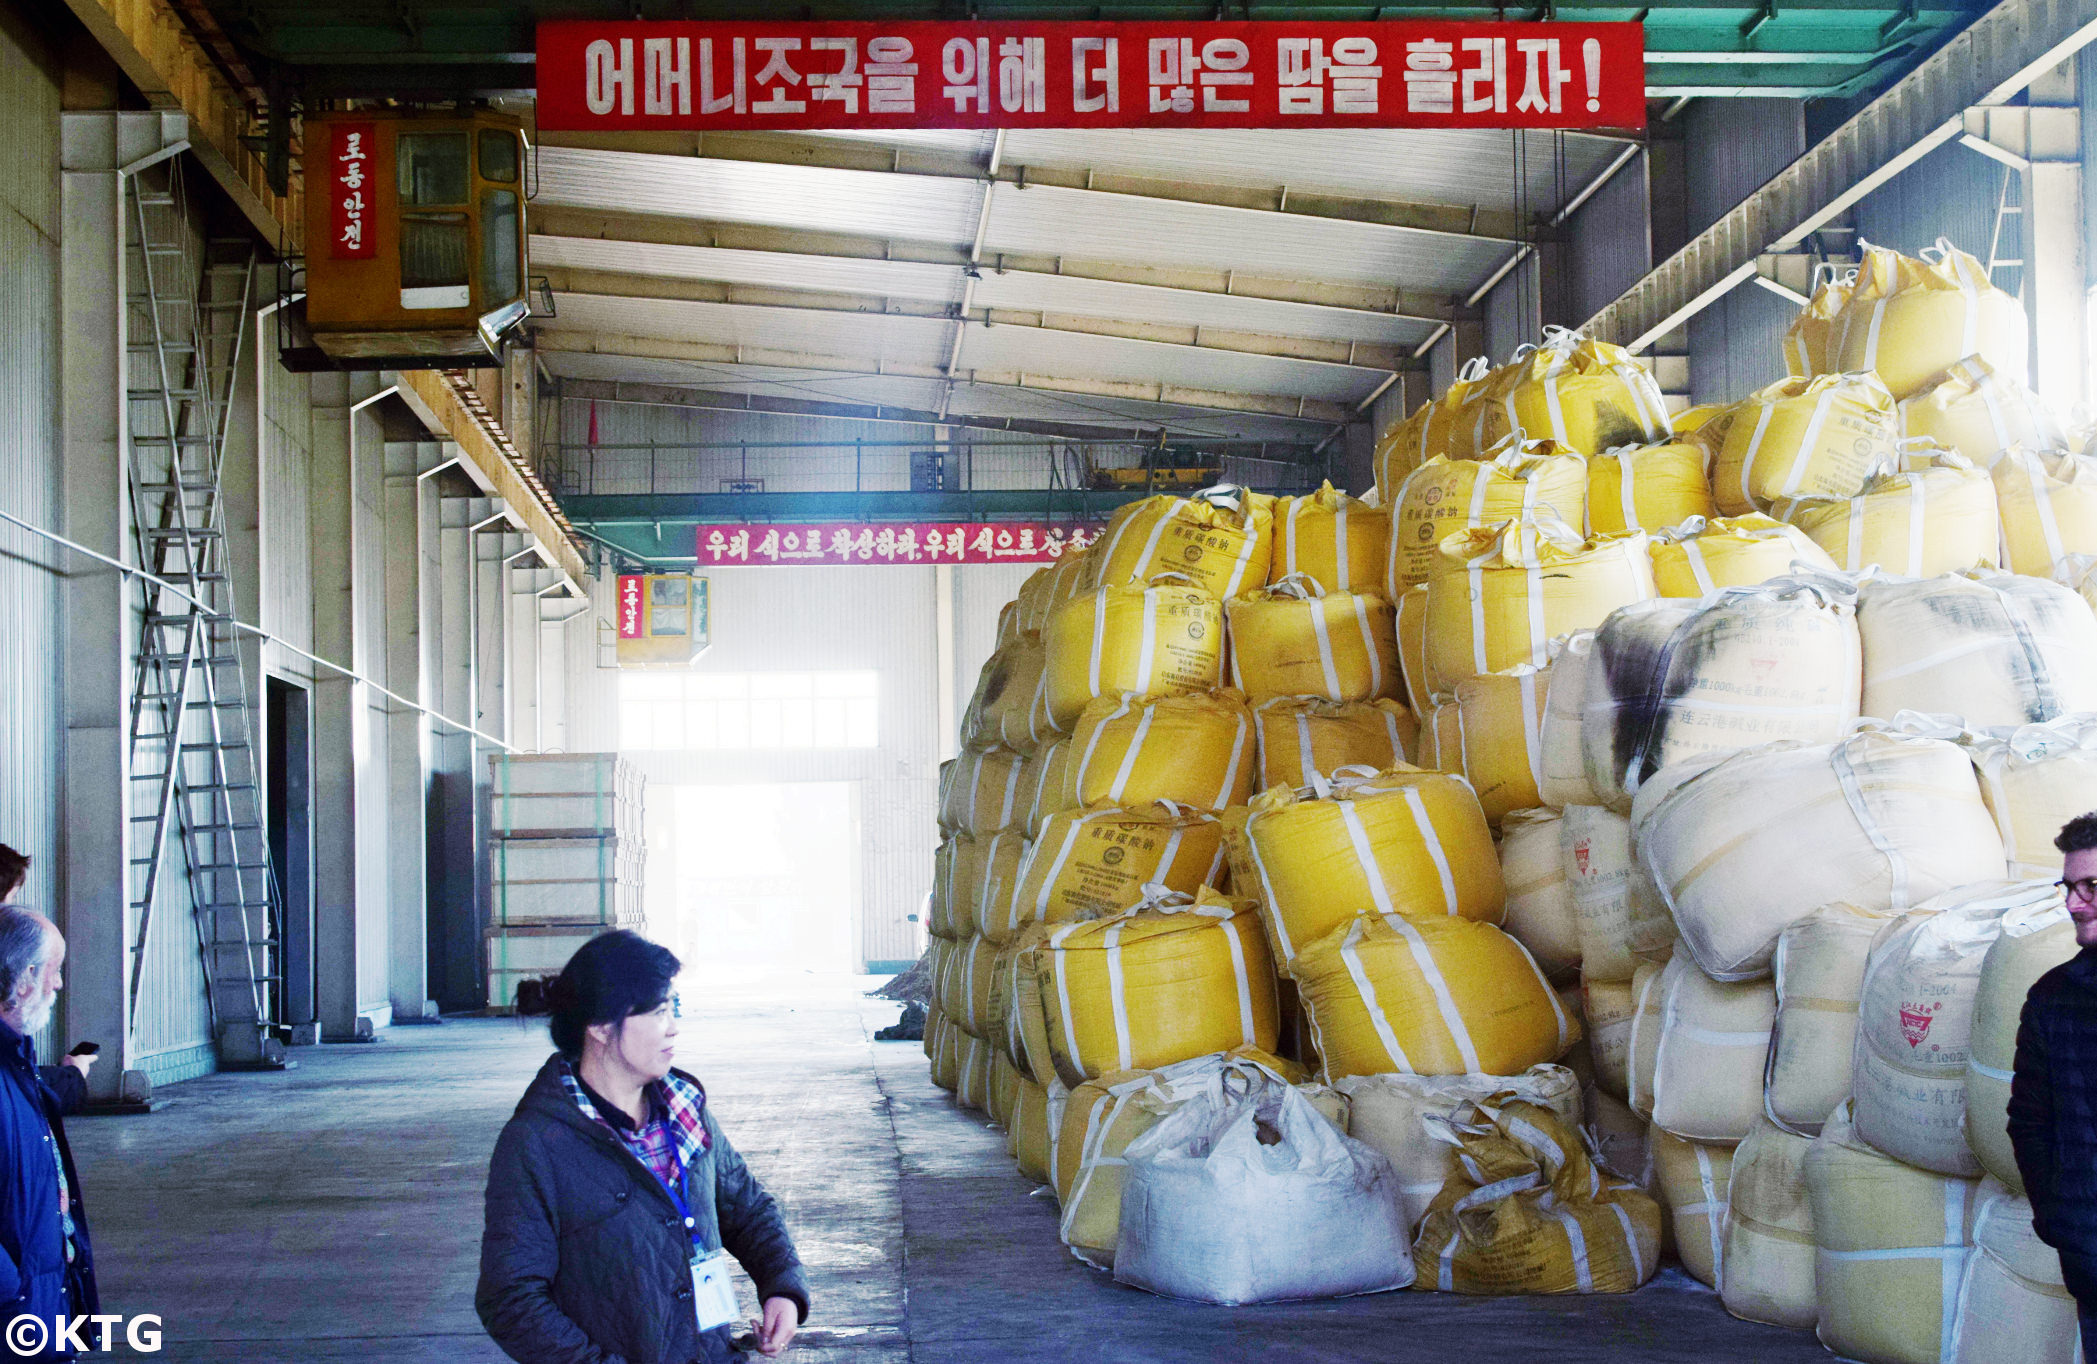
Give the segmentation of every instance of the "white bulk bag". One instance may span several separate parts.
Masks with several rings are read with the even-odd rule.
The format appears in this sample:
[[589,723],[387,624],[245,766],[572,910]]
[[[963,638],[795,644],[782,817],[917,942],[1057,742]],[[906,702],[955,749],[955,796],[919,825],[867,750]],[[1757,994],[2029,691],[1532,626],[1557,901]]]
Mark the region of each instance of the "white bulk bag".
[[2000,935],[2005,914],[2055,903],[2060,892],[2049,882],[1969,885],[1936,897],[1881,928],[1870,949],[1861,996],[1852,1081],[1856,1134],[1881,1151],[1918,1168],[1963,1178],[1978,1177],[1984,1170],[1969,1147],[1964,1132],[1966,1076],[1974,1010],[1985,955]]
[[1859,1001],[1871,941],[1891,917],[1839,903],[1827,905],[1783,929],[1773,959],[1777,1007],[1764,1094],[1765,1116],[1784,1131],[1808,1137],[1817,1135],[1826,1118],[1849,1094]]
[[1734,1151],[1729,1184],[1727,1223],[1724,1235],[1722,1300],[1729,1313],[1746,1320],[1803,1329],[1813,1328],[1818,1316],[1812,1215],[1803,1166],[1813,1142],[1760,1120]]
[[1973,1230],[1974,1248],[1961,1279],[1952,1344],[1943,1364],[2081,1364],[2077,1306],[2065,1287],[2058,1252],[2036,1237],[2031,1204],[1989,1179],[1980,1185],[1980,1208]]
[[1641,960],[1666,960],[1676,933],[1665,906],[1646,871],[1633,855],[1630,819],[1600,806],[1566,806],[1560,817],[1562,870],[1571,884],[1578,921],[1583,975],[1592,980],[1629,980]]
[[1348,1137],[1293,1087],[1272,1077],[1256,1077],[1247,1088],[1219,1081],[1128,1146],[1115,1265],[1116,1280],[1163,1295],[1222,1304],[1325,1298],[1405,1288],[1414,1280],[1410,1232],[1399,1202],[1397,1176],[1384,1156]]
[[1973,572],[1921,579],[1869,578],[1859,587],[1858,622],[1863,652],[1863,714],[1889,719],[1904,710],[1959,716],[1974,729],[2049,721],[2064,713],[2097,710],[2097,616],[2072,589],[2042,579],[1998,572]]
[[1579,968],[1581,948],[1579,913],[1561,859],[1561,814],[1550,809],[1518,810],[1503,818],[1498,854],[1507,894],[1501,927],[1530,951],[1547,976],[1560,979]]
[[1680,928],[1682,944],[1706,973],[1719,980],[1750,979],[1765,974],[1781,930],[1824,904],[1840,901],[1904,910],[1950,887],[2003,877],[2003,848],[1964,753],[1955,743],[1864,721],[1854,733],[1834,745],[1775,744],[1668,767],[1638,791],[1632,818],[1636,846]]
[[1961,736],[1979,776],[1981,791],[2004,842],[2011,878],[2040,880],[2059,876],[2065,859],[2052,842],[2056,834],[2071,819],[2097,805],[2097,716],[2073,713],[2045,723],[1987,730]]
[[1660,1024],[1651,1085],[1651,1117],[1656,1127],[1689,1141],[1734,1143],[1744,1138],[1762,1112],[1763,1081],[1776,1006],[1774,988],[1770,981],[1718,982],[1704,975],[1686,955],[1670,960],[1660,978]]
[[1588,672],[1592,657],[1595,631],[1580,631],[1553,642],[1550,652],[1553,685],[1548,689],[1539,734],[1539,795],[1544,804],[1558,810],[1570,805],[1600,805],[1605,803],[1588,782],[1583,749],[1582,725]]
[[1985,1169],[2014,1193],[2024,1193],[2022,1178],[2007,1132],[2008,1108],[2017,1035],[2026,998],[2038,979],[2078,954],[2075,925],[2059,896],[2003,914],[2000,934],[1982,961],[1972,1020],[1972,1032],[1965,1079],[1965,1134],[1968,1145]]
[[1655,1176],[1661,1188],[1663,1205],[1670,1217],[1676,1251],[1686,1272],[1706,1285],[1723,1290],[1723,1246],[1731,1168],[1735,1153],[1731,1144],[1689,1142],[1655,1126],[1650,1137]]

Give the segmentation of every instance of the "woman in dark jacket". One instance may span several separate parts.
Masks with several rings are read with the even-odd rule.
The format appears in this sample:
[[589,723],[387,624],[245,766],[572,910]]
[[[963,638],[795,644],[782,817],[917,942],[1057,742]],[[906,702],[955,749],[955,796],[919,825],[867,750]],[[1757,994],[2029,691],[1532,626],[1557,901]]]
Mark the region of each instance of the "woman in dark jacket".
[[545,1063],[498,1140],[489,1174],[477,1310],[490,1335],[519,1364],[714,1364],[743,1358],[730,1340],[735,1308],[726,1265],[730,1254],[754,1280],[764,1312],[753,1328],[757,1348],[768,1357],[783,1352],[809,1309],[804,1275],[780,1212],[716,1125],[698,1080],[671,1066],[678,1011],[670,986],[681,965],[670,951],[622,929],[600,935],[582,947],[545,991],[557,1053]]

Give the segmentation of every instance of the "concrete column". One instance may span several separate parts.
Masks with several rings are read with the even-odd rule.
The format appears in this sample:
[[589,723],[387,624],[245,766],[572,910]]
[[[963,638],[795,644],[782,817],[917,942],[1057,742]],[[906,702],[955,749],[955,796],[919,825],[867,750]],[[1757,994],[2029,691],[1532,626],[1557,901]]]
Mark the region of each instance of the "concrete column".
[[384,444],[383,500],[384,594],[379,613],[383,621],[383,684],[407,704],[375,695],[374,708],[384,715],[387,989],[393,1022],[418,1021],[435,1013],[429,990],[427,938],[429,758],[430,724],[416,705],[427,704],[435,688],[425,683],[433,671],[436,497],[427,477],[456,457],[436,441],[390,440]]
[[536,552],[526,554],[509,566],[504,579],[508,605],[507,630],[509,673],[508,699],[509,741],[518,751],[537,752],[546,748],[542,711],[544,647],[541,638],[540,595],[556,577],[553,570],[541,567]]
[[[431,769],[428,814],[428,914],[430,995],[445,1009],[468,1009],[484,1005],[480,975],[481,889],[478,852],[483,836],[479,792],[485,781],[478,741],[463,731],[433,721],[430,739]],[[436,707],[446,716],[475,725],[475,668],[480,624],[473,609],[476,568],[473,561],[474,525],[493,513],[494,501],[480,497],[447,496],[438,498],[436,542],[435,629],[428,633],[434,655],[431,677]]]

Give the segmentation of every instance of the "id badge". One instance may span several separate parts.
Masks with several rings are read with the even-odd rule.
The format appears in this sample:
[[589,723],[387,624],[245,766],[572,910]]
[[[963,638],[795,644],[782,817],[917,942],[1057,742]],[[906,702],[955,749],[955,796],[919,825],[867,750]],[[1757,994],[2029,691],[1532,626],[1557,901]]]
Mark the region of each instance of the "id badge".
[[734,1322],[739,1314],[731,1273],[734,1258],[723,1249],[692,1260],[691,1267],[694,1299],[698,1329],[703,1333]]

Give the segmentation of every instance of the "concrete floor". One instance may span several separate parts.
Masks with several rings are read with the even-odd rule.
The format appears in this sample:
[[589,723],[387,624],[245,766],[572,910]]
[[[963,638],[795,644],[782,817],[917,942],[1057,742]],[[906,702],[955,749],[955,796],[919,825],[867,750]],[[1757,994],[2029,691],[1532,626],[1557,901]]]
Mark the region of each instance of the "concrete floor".
[[[932,1087],[917,1046],[868,1041],[896,1007],[859,998],[860,981],[687,992],[683,1063],[706,1081],[723,1126],[786,1209],[815,1287],[816,1311],[793,1356],[805,1364],[959,1364],[963,1361],[1340,1361],[1480,1357],[1514,1345],[1557,1364],[1587,1361],[1818,1361],[1828,1358],[1810,1336],[1737,1322],[1676,1270],[1628,1298],[1486,1300],[1407,1292],[1337,1302],[1229,1310],[1170,1302],[1122,1287],[1073,1260],[1057,1241],[1055,1206],[1012,1170],[1000,1135]],[[162,1360],[247,1364],[332,1364],[341,1360],[463,1364],[504,1358],[482,1332],[472,1307],[486,1161],[497,1131],[548,1050],[542,1025],[456,1019],[439,1027],[394,1029],[377,1045],[302,1049],[293,1073],[210,1077],[164,1090],[170,1104],[150,1117],[77,1119],[69,1126],[89,1200],[107,1312],[158,1312],[166,1322]]]

